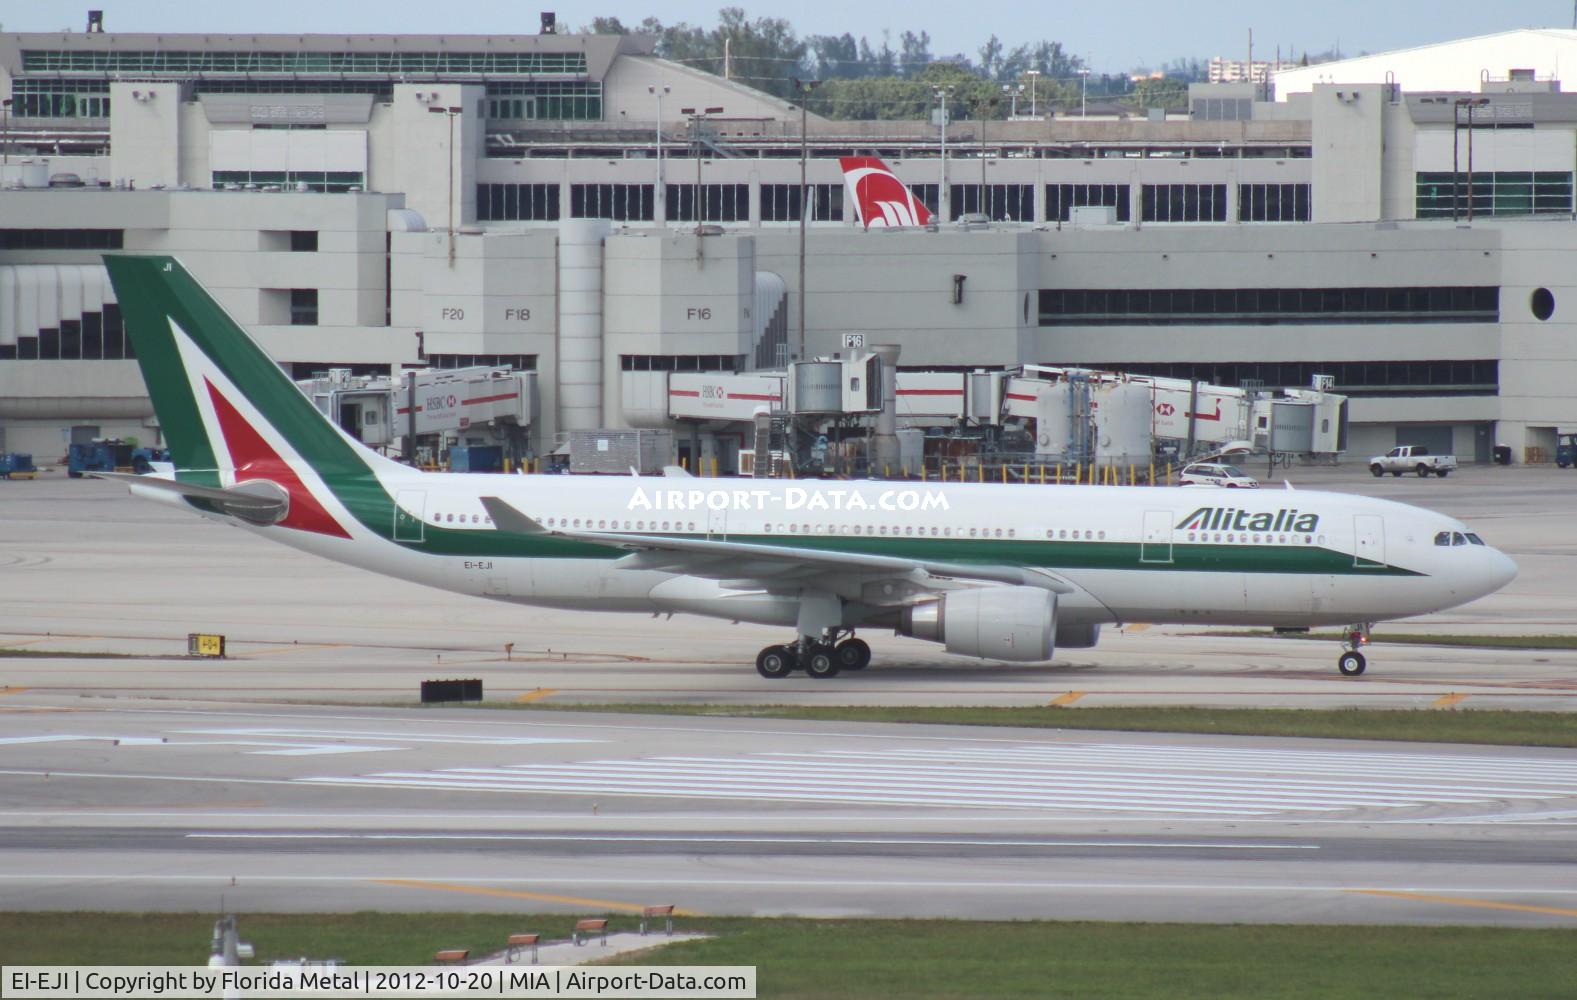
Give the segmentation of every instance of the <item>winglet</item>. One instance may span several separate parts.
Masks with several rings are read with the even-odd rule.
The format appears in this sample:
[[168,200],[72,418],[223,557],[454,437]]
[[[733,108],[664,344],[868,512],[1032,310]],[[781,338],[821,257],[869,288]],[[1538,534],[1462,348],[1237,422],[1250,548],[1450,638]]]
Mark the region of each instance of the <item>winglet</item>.
[[479,500],[498,530],[518,534],[539,535],[552,533],[540,523],[497,497],[482,496]]

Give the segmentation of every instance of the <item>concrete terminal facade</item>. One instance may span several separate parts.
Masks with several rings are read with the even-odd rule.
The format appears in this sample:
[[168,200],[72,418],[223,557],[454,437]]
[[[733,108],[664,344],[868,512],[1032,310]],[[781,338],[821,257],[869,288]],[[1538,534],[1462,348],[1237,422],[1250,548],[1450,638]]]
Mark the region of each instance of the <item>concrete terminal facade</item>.
[[[625,425],[655,371],[730,371],[841,350],[845,331],[900,345],[905,368],[1085,364],[1235,383],[1299,386],[1324,373],[1353,401],[1350,452],[1366,454],[1404,439],[1484,461],[1493,443],[1510,444],[1518,461],[1551,455],[1557,430],[1577,429],[1569,388],[1577,374],[1573,176],[1577,169],[1577,96],[1510,72],[1472,92],[1407,92],[1405,80],[1319,85],[1279,103],[1257,100],[1254,84],[1195,88],[1188,118],[951,122],[944,161],[936,127],[914,122],[840,122],[807,116],[809,209],[803,345],[798,342],[800,111],[777,98],[652,56],[652,39],[635,36],[150,36],[94,33],[0,35],[0,92],[9,95],[0,190],[0,424],[5,450],[57,457],[73,435],[153,436],[152,418],[97,259],[104,250],[175,252],[298,377],[335,366],[364,371],[506,363],[539,372],[541,451],[570,429]],[[845,203],[837,155],[877,153],[946,219],[936,231],[860,231]]]

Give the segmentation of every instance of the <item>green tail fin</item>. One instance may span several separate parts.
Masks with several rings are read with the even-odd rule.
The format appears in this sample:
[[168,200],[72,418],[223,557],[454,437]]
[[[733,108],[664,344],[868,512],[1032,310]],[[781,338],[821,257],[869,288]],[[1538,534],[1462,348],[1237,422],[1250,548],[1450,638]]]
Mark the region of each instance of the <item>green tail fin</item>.
[[226,443],[224,429],[214,415],[215,406],[201,395],[213,391],[205,382],[220,374],[261,417],[331,488],[369,481],[373,455],[349,440],[306,398],[283,371],[172,256],[107,255],[103,258],[118,299],[126,328],[173,459],[184,480],[216,484]]

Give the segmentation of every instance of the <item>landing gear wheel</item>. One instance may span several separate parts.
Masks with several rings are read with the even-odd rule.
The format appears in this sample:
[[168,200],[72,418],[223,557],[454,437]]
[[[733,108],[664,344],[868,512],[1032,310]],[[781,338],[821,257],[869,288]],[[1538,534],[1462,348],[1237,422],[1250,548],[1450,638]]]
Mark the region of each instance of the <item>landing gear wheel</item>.
[[1338,662],[1339,671],[1345,676],[1357,676],[1363,674],[1366,668],[1366,661],[1364,655],[1355,651],[1349,651],[1341,655]]
[[870,662],[872,653],[868,644],[858,638],[851,638],[838,643],[834,650],[836,659],[841,670],[850,671],[856,671],[864,669]]
[[780,679],[788,676],[796,667],[796,658],[789,646],[775,645],[762,649],[756,660],[756,669],[761,676],[768,679]]
[[837,676],[840,671],[840,666],[834,649],[824,646],[816,646],[811,649],[805,660],[805,671],[811,677],[817,679],[829,679]]

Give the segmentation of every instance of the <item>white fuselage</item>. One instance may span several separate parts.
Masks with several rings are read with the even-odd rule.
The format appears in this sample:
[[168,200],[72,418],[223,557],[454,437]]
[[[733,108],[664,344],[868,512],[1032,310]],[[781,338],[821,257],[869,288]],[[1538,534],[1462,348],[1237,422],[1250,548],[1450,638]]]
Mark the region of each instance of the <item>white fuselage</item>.
[[275,526],[250,529],[326,558],[461,593],[554,608],[641,612],[684,612],[768,624],[794,624],[800,595],[783,588],[736,590],[710,578],[617,565],[617,548],[603,558],[530,558],[440,554],[425,550],[427,540],[449,532],[497,533],[479,499],[495,496],[552,530],[682,536],[911,555],[942,562],[1032,565],[1072,586],[1058,601],[1058,625],[1133,622],[1309,626],[1368,622],[1418,615],[1465,603],[1499,588],[1516,573],[1509,557],[1484,544],[1437,545],[1439,533],[1467,532],[1454,518],[1390,501],[1314,491],[728,479],[426,474],[383,466],[377,476],[409,518],[398,541],[358,523],[342,508],[335,512],[353,535],[347,539]]

